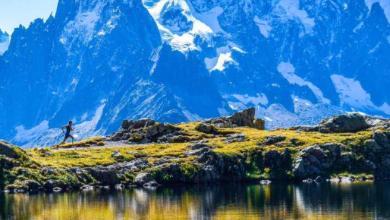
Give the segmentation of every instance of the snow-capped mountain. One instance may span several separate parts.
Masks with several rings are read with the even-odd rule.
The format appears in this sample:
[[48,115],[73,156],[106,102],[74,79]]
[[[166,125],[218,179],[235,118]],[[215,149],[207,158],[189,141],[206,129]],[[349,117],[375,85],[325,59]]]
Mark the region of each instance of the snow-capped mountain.
[[0,118],[0,137],[22,144],[33,143],[48,144],[61,138],[60,127],[72,118],[77,124],[77,133],[81,136],[108,133],[118,128],[122,119],[149,117],[162,121],[177,122],[213,117],[251,106],[257,106],[259,117],[264,117],[269,127],[316,123],[324,117],[346,111],[358,111],[385,116],[390,116],[390,95],[387,91],[390,83],[390,3],[386,0],[276,0],[271,1],[241,0],[143,0],[60,0],[56,14],[45,21],[38,19],[27,28],[21,27],[14,31],[7,51],[0,59]]

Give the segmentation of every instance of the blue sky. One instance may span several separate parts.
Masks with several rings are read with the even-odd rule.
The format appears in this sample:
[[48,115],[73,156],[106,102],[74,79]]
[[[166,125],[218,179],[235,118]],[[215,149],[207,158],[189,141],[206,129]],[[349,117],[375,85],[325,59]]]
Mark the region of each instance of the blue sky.
[[17,27],[21,24],[25,26],[29,26],[30,22],[37,18],[47,18],[51,13],[55,13],[56,5],[57,7],[58,0],[0,0],[0,29],[7,31],[10,34],[16,26]]

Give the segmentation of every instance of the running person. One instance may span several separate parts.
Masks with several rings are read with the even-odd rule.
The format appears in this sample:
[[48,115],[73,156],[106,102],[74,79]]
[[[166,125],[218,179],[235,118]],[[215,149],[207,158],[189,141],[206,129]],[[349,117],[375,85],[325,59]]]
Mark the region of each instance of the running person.
[[68,125],[67,125],[63,127],[62,128],[63,132],[65,132],[65,136],[63,141],[60,143],[63,144],[67,141],[68,138],[70,138],[72,139],[72,143],[74,142],[74,138],[72,134],[71,136],[71,132],[75,129],[73,129],[73,122],[71,121],[69,121]]

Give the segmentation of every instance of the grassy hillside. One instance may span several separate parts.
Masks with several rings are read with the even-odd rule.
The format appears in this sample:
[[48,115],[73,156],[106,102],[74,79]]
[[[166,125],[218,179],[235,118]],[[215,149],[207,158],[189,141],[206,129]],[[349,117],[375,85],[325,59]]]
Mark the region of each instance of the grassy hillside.
[[[160,184],[193,184],[226,181],[241,181],[266,179],[281,181],[294,181],[315,178],[319,181],[334,176],[364,177],[375,176],[376,179],[388,179],[390,175],[390,136],[388,120],[370,126],[362,115],[343,116],[311,128],[282,129],[270,131],[258,129],[251,121],[251,117],[241,115],[204,122],[196,122],[173,125],[163,124],[148,120],[136,121],[127,121],[119,132],[109,137],[93,137],[77,142],[57,146],[25,150],[5,144],[0,145],[0,186],[13,192],[28,191],[78,190],[90,186],[112,186],[116,185],[154,187]],[[248,126],[231,126],[231,122],[241,123],[247,119]],[[225,127],[217,126],[222,121]]]
[[[273,131],[260,130],[246,127],[219,129],[220,133],[225,135],[210,135],[199,132],[194,128],[200,123],[188,123],[177,125],[181,128],[194,139],[207,140],[207,144],[214,147],[214,151],[218,153],[230,155],[238,155],[249,152],[260,150],[264,152],[272,150],[283,151],[287,148],[295,154],[306,147],[316,144],[333,143],[341,143],[348,147],[352,147],[358,143],[370,138],[373,132],[365,131],[354,133],[331,133],[327,134],[316,132],[302,132],[282,129]],[[118,162],[112,156],[113,153],[118,152],[125,157],[123,161],[130,161],[136,158],[145,157],[151,162],[157,159],[168,156],[177,158],[184,161],[188,160],[191,161],[192,157],[186,157],[184,154],[188,147],[191,143],[150,144],[138,145],[121,145],[121,144],[106,146],[103,141],[104,137],[96,137],[78,142],[65,144],[57,147],[49,147],[42,149],[33,149],[26,151],[32,160],[44,166],[59,167],[83,167],[99,165],[109,165]],[[243,134],[245,137],[245,141],[241,142],[226,143],[225,141],[227,134]],[[272,136],[282,136],[287,138],[283,141],[269,145],[262,144],[266,138]]]

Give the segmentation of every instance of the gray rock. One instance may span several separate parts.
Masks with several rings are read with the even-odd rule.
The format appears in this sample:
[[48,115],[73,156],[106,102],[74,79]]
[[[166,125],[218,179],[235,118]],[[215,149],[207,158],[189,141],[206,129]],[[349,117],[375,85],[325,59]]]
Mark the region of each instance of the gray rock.
[[286,137],[282,136],[270,136],[266,137],[262,144],[267,145],[272,145],[286,140]]
[[253,128],[262,129],[263,130],[265,126],[265,121],[264,121],[260,119],[255,119],[255,108],[251,108],[240,112],[238,112],[233,115],[229,117],[225,117],[213,119],[204,122],[207,124],[210,124],[215,126],[219,128],[224,128],[245,127],[249,127]]
[[122,129],[124,130],[128,130],[144,128],[155,124],[157,123],[153,120],[149,119],[141,119],[139,120],[126,120],[122,122]]
[[219,133],[217,128],[213,125],[205,123],[201,123],[195,127],[196,130],[203,133],[208,134],[217,134]]
[[96,166],[98,167],[88,168],[87,169],[87,170],[92,177],[101,184],[104,185],[114,186],[115,185],[120,183],[121,182],[118,175],[117,176],[117,171],[116,169],[112,169],[112,167],[108,167]]
[[185,152],[185,155],[190,156],[199,156],[210,151],[210,148],[206,147],[205,148],[201,148],[196,150],[192,150]]
[[184,141],[188,139],[181,131],[181,129],[170,124],[159,123],[152,120],[147,119],[143,119],[138,121],[124,121],[122,125],[122,129],[110,137],[109,140],[114,141],[126,141],[134,143],[170,142],[175,142]]
[[336,160],[337,162],[341,155],[341,145],[331,143],[329,144],[315,145],[307,148],[303,150],[300,154],[298,158],[295,162],[295,165],[293,169],[294,176],[301,179],[320,176],[324,176],[328,175],[330,170],[337,165]]
[[235,113],[234,115],[228,118],[232,123],[233,124],[240,127],[246,126],[249,127],[254,127],[255,113],[255,108],[245,109],[244,111]]
[[205,144],[198,143],[193,145],[188,146],[188,148],[189,150],[185,152],[185,155],[190,156],[199,156],[210,151],[212,148],[212,147],[206,144]]
[[143,186],[145,184],[154,180],[152,175],[149,173],[141,173],[137,175],[134,180],[134,183],[139,186]]
[[341,115],[327,119],[321,122],[318,128],[319,131],[325,133],[333,133],[352,132],[356,132],[368,129],[370,126],[367,122],[365,116],[362,115],[358,113],[351,113],[349,114]]
[[226,139],[225,137],[225,143],[228,143],[243,142],[246,140],[246,136],[242,134],[233,134],[229,135]]

